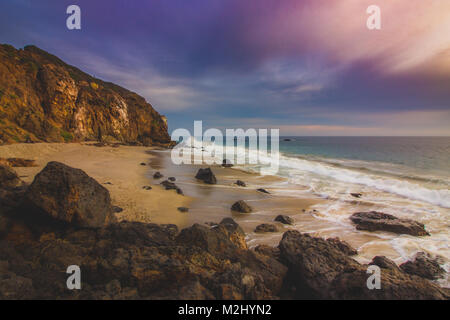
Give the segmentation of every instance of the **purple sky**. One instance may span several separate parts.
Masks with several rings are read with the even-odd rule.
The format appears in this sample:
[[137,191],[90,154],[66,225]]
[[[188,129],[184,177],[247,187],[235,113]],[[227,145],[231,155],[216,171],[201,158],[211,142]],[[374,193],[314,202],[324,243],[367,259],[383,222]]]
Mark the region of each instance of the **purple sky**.
[[[204,120],[204,127],[233,128],[241,127],[280,128],[282,135],[450,135],[450,0],[354,0],[336,1],[314,0],[163,0],[129,1],[122,0],[96,1],[4,0],[0,4],[0,42],[20,47],[31,43],[58,56],[64,60],[99,78],[117,83],[144,96],[159,112],[168,116],[171,130],[180,127],[191,129],[194,120]],[[80,5],[82,13],[82,30],[69,31],[66,27],[66,7],[71,4]],[[366,28],[366,8],[373,3],[381,7],[382,30],[371,31]]]

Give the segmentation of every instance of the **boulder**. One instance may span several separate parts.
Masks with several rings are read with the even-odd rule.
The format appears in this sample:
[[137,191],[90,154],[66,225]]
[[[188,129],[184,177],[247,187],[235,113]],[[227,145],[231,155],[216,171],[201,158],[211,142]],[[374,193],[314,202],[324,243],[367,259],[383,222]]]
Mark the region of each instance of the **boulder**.
[[439,259],[431,257],[430,255],[423,252],[419,252],[415,257],[413,261],[408,261],[400,265],[400,269],[409,274],[416,275],[426,279],[434,280],[440,278],[444,276],[446,272],[439,264]]
[[400,219],[392,215],[374,211],[369,212],[362,212],[354,213],[350,218],[353,223],[356,224],[356,228],[359,230],[376,231],[385,231],[400,234],[407,234],[415,236],[425,236],[430,234],[425,230],[424,225],[416,221],[409,219]]
[[381,288],[371,290],[366,286],[369,275],[367,271],[368,265],[362,265],[350,257],[332,243],[321,238],[316,238],[306,234],[302,234],[297,231],[286,231],[279,245],[280,253],[280,258],[289,268],[290,279],[297,289],[297,298],[340,299],[387,299],[391,300],[404,299],[448,299],[449,295],[448,291],[429,281],[418,277],[409,275],[392,266],[392,262],[385,258],[380,259],[386,267],[381,272]]
[[246,183],[240,180],[238,180],[234,183],[237,185],[242,187],[246,187]]
[[261,224],[257,226],[254,231],[257,233],[274,232],[278,232],[278,230],[276,226],[272,224]]
[[163,177],[163,175],[159,172],[155,172],[153,176],[154,179],[159,179]]
[[210,168],[200,168],[197,173],[195,177],[195,178],[204,182],[204,183],[211,184],[216,184],[217,182],[217,180],[214,174]]
[[109,191],[92,178],[87,175],[84,171],[70,167],[62,163],[56,162],[49,162],[45,168],[39,173],[35,177],[33,182],[28,189],[25,196],[28,203],[39,212],[52,218],[83,227],[100,227],[114,221]]
[[236,202],[232,205],[231,210],[236,211],[242,213],[250,213],[253,211],[252,209],[245,201],[241,200]]
[[226,168],[233,167],[233,165],[231,161],[227,159],[223,159],[222,164],[223,167],[228,167]]
[[293,220],[292,218],[286,215],[279,215],[273,220],[279,222],[283,224],[285,224],[292,225],[294,221]]

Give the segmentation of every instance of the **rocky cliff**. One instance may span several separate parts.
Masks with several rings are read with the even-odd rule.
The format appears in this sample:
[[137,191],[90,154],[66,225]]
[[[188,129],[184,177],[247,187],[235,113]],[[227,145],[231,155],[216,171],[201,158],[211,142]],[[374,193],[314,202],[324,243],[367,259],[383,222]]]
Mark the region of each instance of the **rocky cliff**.
[[64,142],[91,140],[99,140],[107,142],[122,142],[127,144],[162,145],[170,143],[166,121],[144,98],[115,84],[99,80],[64,62],[58,58],[34,46],[30,46],[17,50],[9,45],[0,45],[0,143],[31,142],[45,141],[50,142]]

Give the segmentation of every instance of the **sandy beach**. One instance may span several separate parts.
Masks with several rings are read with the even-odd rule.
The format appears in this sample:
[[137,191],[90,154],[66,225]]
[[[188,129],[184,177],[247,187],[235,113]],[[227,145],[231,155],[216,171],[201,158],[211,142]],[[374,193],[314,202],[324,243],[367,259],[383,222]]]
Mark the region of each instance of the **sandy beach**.
[[60,143],[38,143],[36,144],[17,144],[0,146],[0,158],[6,158],[15,157],[35,160],[38,167],[20,167],[14,168],[25,182],[31,183],[35,175],[50,161],[58,161],[73,167],[81,169],[104,186],[110,191],[113,205],[121,207],[123,211],[115,215],[120,220],[161,223],[171,223],[179,225],[186,224],[186,214],[179,212],[177,207],[188,207],[193,198],[176,194],[174,190],[167,191],[157,184],[152,184],[152,190],[145,190],[142,186],[151,185],[148,177],[149,165],[144,166],[140,163],[148,164],[152,156],[146,152],[152,148],[128,146],[113,147],[109,146],[98,147],[85,143],[72,143],[68,144]]

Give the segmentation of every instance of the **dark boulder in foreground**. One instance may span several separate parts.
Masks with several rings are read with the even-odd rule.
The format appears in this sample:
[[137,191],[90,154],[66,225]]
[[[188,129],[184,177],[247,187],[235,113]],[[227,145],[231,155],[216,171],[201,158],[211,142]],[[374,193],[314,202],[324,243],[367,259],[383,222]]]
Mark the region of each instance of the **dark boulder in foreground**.
[[82,227],[101,227],[114,221],[109,191],[82,170],[73,168],[58,162],[49,162],[45,168],[35,176],[34,180],[26,192],[26,200],[41,213],[50,217]]
[[294,221],[293,220],[292,218],[286,215],[279,215],[273,220],[279,222],[283,224],[285,224],[292,225]]
[[438,259],[434,258],[427,254],[423,252],[419,252],[415,257],[413,261],[408,261],[400,265],[400,269],[409,274],[420,276],[420,277],[432,280],[437,279],[443,276],[447,272],[442,268],[440,267]]
[[368,265],[362,265],[343,252],[330,242],[320,238],[315,238],[297,231],[286,231],[279,245],[280,253],[280,258],[289,268],[290,278],[297,287],[297,293],[299,298],[341,299],[450,299],[449,291],[440,287],[429,281],[416,276],[412,276],[392,267],[393,262],[384,263],[388,268],[381,267],[381,289],[367,289],[367,279],[371,275],[367,273]]
[[236,202],[232,205],[231,210],[236,211],[242,213],[250,213],[253,211],[252,209],[245,201],[241,200]]
[[195,178],[204,182],[204,183],[211,184],[216,184],[217,182],[217,180],[214,174],[210,168],[200,168],[197,173],[195,177]]
[[380,212],[372,211],[370,212],[362,212],[354,213],[350,218],[353,223],[356,224],[356,228],[359,230],[376,231],[385,231],[400,234],[407,234],[415,236],[425,236],[429,234],[425,229],[424,225],[416,221],[409,219],[401,219],[389,214],[382,213]]
[[275,232],[278,232],[278,230],[276,226],[272,224],[261,224],[257,226],[254,231],[257,233]]

